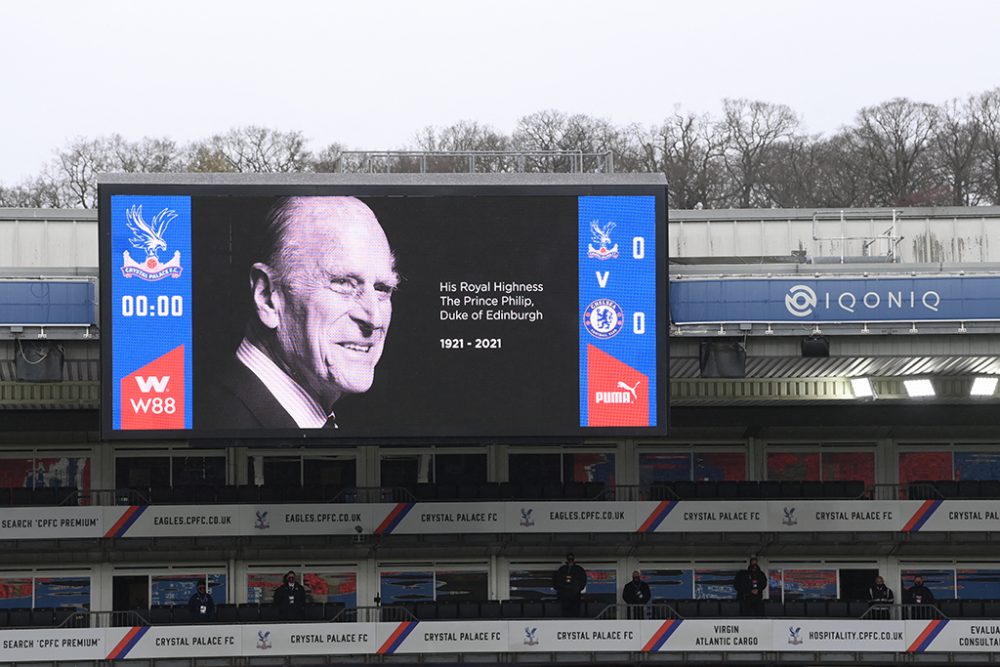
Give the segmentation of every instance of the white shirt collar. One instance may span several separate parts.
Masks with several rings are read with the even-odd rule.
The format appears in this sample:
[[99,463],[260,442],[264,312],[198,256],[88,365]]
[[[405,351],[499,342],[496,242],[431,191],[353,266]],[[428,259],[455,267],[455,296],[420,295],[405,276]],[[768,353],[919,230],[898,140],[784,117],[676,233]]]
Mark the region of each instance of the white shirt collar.
[[268,390],[292,418],[300,428],[323,428],[329,419],[334,419],[333,413],[328,414],[305,390],[286,373],[266,354],[244,337],[236,353],[237,359],[256,375]]

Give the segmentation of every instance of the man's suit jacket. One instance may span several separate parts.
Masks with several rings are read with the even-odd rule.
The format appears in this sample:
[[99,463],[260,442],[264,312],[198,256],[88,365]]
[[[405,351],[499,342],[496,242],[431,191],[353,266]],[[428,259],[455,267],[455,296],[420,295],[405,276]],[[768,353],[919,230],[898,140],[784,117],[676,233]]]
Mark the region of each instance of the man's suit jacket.
[[215,430],[260,429],[299,429],[297,424],[258,377],[248,368],[235,358],[215,377],[213,382],[203,389],[196,398],[195,426],[200,429]]

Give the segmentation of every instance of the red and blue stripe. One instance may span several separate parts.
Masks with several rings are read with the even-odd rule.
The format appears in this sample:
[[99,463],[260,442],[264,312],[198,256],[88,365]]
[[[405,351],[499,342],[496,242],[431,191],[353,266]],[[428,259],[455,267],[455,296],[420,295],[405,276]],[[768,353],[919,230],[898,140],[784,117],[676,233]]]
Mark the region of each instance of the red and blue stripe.
[[929,622],[927,626],[916,639],[907,649],[908,653],[924,653],[930,645],[948,623],[949,619],[938,619]]
[[642,648],[642,652],[655,652],[659,651],[681,624],[683,619],[672,619],[664,622]]
[[391,534],[392,532],[412,509],[416,503],[408,502],[396,503],[396,505],[374,531],[375,535]]
[[638,529],[639,533],[654,532],[676,506],[679,501],[673,500],[660,501],[657,506]]
[[138,519],[144,512],[148,506],[140,505],[131,505],[105,534],[104,538],[116,538],[123,537],[125,533]]
[[938,499],[936,500],[927,500],[922,503],[920,507],[904,526],[901,532],[918,532],[941,505],[944,500]]
[[416,627],[419,621],[405,621],[400,623],[394,631],[378,650],[377,654],[382,655],[393,654]]
[[107,656],[105,660],[117,660],[124,659],[149,629],[149,626],[134,626],[128,630],[123,638]]

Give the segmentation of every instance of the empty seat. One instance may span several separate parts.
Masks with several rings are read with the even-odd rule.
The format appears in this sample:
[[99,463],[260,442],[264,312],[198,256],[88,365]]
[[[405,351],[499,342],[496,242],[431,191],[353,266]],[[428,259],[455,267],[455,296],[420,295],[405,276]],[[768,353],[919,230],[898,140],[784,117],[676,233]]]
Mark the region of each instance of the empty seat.
[[784,603],[779,600],[766,600],[764,603],[764,616],[770,618],[781,618],[785,616]]
[[506,600],[502,602],[501,609],[501,618],[508,618],[515,619],[524,617],[523,608],[523,602],[518,600]]
[[828,617],[835,618],[848,618],[848,602],[841,600],[832,600],[827,603],[826,613]]
[[480,615],[480,603],[476,601],[462,601],[458,603],[458,618],[463,619],[479,619]]
[[241,622],[238,615],[237,605],[226,603],[224,604],[219,604],[215,606],[215,620],[219,623],[233,624]]
[[9,619],[8,623],[9,627],[30,627],[32,624],[32,610],[29,608],[8,609]]
[[702,481],[696,482],[695,495],[696,499],[716,499],[718,496],[717,486],[716,482],[710,481]]
[[[543,604],[543,614],[545,618],[560,618],[562,614],[562,606],[560,602],[556,601],[545,601]],[[592,617],[584,609],[581,615],[586,618]],[[588,603],[584,603],[585,606]]]
[[58,489],[49,487],[39,487],[34,489],[32,501],[33,505],[52,506],[57,505],[61,499],[62,495]]
[[428,601],[417,602],[414,607],[414,615],[417,619],[422,621],[431,620],[435,620],[438,618],[437,613],[437,606],[434,602]]
[[172,609],[172,623],[178,625],[188,625],[193,623],[192,614],[186,605],[174,605]]
[[455,620],[460,618],[458,610],[458,605],[456,602],[446,601],[439,601],[437,604],[437,618],[441,620]]
[[825,492],[824,483],[819,481],[802,481],[801,491],[802,497],[812,499],[819,499],[825,497]]
[[477,498],[486,501],[492,501],[501,499],[500,485],[496,483],[488,483],[477,486]]
[[600,616],[604,619],[608,620],[612,620],[616,619],[616,607],[605,602],[601,601],[595,601],[591,600],[583,603],[583,607],[580,614],[585,618],[593,619]]
[[457,486],[457,491],[456,495],[457,499],[465,501],[468,500],[474,500],[481,499],[480,490],[479,486],[471,484],[461,484]]
[[585,483],[579,482],[568,482],[563,485],[563,497],[568,500],[582,500],[586,498],[586,487]]
[[739,602],[735,600],[724,600],[720,602],[720,616],[724,618],[733,618],[741,616],[741,606]]
[[246,603],[238,605],[237,610],[238,623],[254,623],[258,622],[260,615],[260,605],[253,603]]
[[320,622],[325,620],[324,615],[324,607],[323,603],[306,603],[303,607],[303,612],[302,620],[305,622]]
[[9,619],[8,610],[0,608],[0,628],[6,628],[9,624]]
[[307,501],[307,493],[305,488],[301,486],[287,486],[283,491],[282,501],[289,503],[302,503]]
[[344,602],[327,602],[324,606],[324,620],[330,621],[341,616],[345,608]]
[[523,605],[523,618],[538,619],[544,618],[544,603],[540,601],[525,601]]
[[746,480],[737,482],[737,497],[743,499],[755,499],[761,497],[761,489],[759,481],[744,481]]
[[255,503],[259,502],[259,495],[260,487],[253,485],[242,485],[238,487],[237,492],[238,502],[246,504]]
[[239,501],[238,491],[239,487],[226,485],[219,487],[217,496],[218,498],[218,502],[222,504],[237,504]]
[[805,602],[800,600],[787,601],[787,599],[784,604],[785,608],[785,617],[792,618],[805,618]]
[[457,487],[452,484],[438,484],[436,490],[436,499],[440,501],[453,501],[457,499]]
[[169,625],[172,621],[172,608],[168,605],[154,605],[150,607],[148,618],[152,625]]
[[590,481],[585,483],[584,488],[584,499],[598,499],[604,494],[606,487],[605,483],[601,481]]
[[678,498],[683,500],[694,499],[697,497],[697,484],[692,481],[686,481],[683,480],[674,482],[671,486],[674,493]]
[[980,497],[984,498],[995,499],[1000,498],[1000,480],[980,480]]
[[848,618],[860,618],[868,611],[869,606],[867,601],[852,600],[848,602]]
[[822,618],[828,616],[828,604],[826,600],[807,600],[805,603],[805,616],[809,618]]
[[780,497],[784,499],[797,499],[803,497],[802,482],[797,480],[785,480],[780,482],[779,491]]
[[12,490],[7,487],[0,487],[0,505],[6,506],[11,504],[11,494]]
[[934,482],[934,485],[941,497],[946,499],[958,497],[959,491],[958,482],[950,480],[940,480]]
[[843,482],[844,486],[844,497],[851,499],[855,499],[863,497],[866,492],[866,485],[864,481],[858,480],[849,480]]
[[260,502],[272,502],[279,503],[284,501],[284,496],[285,486],[273,485],[263,485],[258,488]]
[[740,482],[732,481],[720,481],[716,483],[716,489],[717,497],[721,499],[735,499],[739,498],[739,488]]
[[947,618],[961,618],[963,614],[961,607],[962,601],[955,599],[947,599],[939,601],[939,609]]
[[984,606],[982,600],[961,600],[961,613],[963,618],[984,618]]
[[550,482],[543,485],[542,490],[542,495],[543,499],[558,500],[564,499],[564,488],[562,483],[556,482]]
[[524,483],[520,485],[518,498],[528,500],[537,500],[542,498],[542,485],[537,483]]
[[33,502],[33,494],[31,488],[15,487],[10,490],[11,494],[11,503],[15,506],[30,506]]
[[822,497],[829,498],[843,499],[847,497],[846,492],[846,484],[842,481],[824,481],[822,484]]
[[501,604],[499,600],[488,600],[479,603],[479,617],[483,619],[499,619],[501,616]]
[[151,487],[149,493],[149,499],[151,504],[172,504],[174,501],[174,493],[172,488],[168,486],[160,486],[156,487]]
[[518,484],[511,482],[502,482],[498,484],[498,491],[499,499],[504,500],[517,499],[521,497],[520,488]]
[[996,619],[1000,618],[1000,601],[996,600],[983,600],[983,618]]
[[980,497],[980,482],[977,480],[962,480],[957,483],[958,497],[963,498],[972,499]]
[[[260,618],[260,622],[274,622],[282,620],[280,611],[277,605],[273,604],[261,604],[259,610]],[[303,612],[300,608],[297,612],[298,615],[293,618],[296,620],[301,621]]]
[[697,600],[679,600],[675,606],[676,609],[679,616],[683,618],[697,618],[699,612]]
[[767,480],[759,483],[760,498],[767,499],[775,499],[781,497],[781,483],[777,481]]
[[697,601],[698,616],[702,618],[717,618],[721,616],[720,600],[703,599]]
[[71,626],[70,618],[72,617],[76,610],[70,607],[54,608],[53,626],[56,627],[67,627]]
[[31,613],[31,625],[37,627],[49,627],[53,626],[54,616],[54,609],[49,607],[39,607],[33,609]]

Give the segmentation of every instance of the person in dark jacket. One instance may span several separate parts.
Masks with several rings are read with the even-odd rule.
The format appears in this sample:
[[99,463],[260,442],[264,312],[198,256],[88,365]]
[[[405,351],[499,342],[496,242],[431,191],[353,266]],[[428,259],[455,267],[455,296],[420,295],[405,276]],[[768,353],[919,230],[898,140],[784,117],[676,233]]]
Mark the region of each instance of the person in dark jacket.
[[290,570],[286,573],[283,583],[274,590],[274,604],[278,607],[279,617],[283,620],[297,620],[302,619],[306,602],[306,592],[303,586],[297,582],[295,572]]
[[935,604],[935,599],[933,593],[924,585],[924,581],[922,576],[918,574],[913,577],[913,585],[905,591],[905,595],[904,602],[908,604],[924,604],[931,605]]
[[631,581],[625,585],[622,594],[623,601],[630,606],[628,609],[628,617],[631,619],[642,619],[644,616],[644,606],[649,603],[651,595],[649,585],[641,579],[641,575],[639,571],[633,571]]
[[566,555],[566,563],[559,568],[554,575],[552,585],[556,592],[557,599],[562,603],[562,617],[579,618],[581,605],[581,595],[587,583],[587,576],[585,570],[575,562],[575,555],[571,553]]
[[868,589],[869,601],[869,606],[873,608],[869,613],[869,618],[879,620],[888,620],[890,617],[890,611],[888,605],[894,604],[894,596],[893,592],[884,582],[883,577],[879,575],[875,577],[874,584]]
[[758,565],[756,557],[751,557],[747,569],[738,572],[733,583],[744,616],[763,616],[763,595],[767,585],[766,577]]
[[213,598],[208,593],[205,581],[199,581],[197,585],[197,592],[189,598],[188,606],[193,622],[210,622],[214,620],[215,607]]

